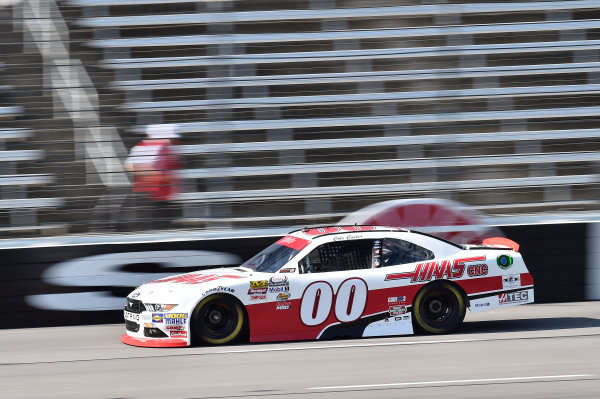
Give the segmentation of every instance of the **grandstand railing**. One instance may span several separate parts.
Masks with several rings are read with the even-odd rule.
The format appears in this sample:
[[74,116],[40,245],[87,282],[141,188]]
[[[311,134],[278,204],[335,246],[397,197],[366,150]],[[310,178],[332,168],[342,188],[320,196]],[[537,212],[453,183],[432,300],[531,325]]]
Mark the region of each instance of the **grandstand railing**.
[[177,147],[181,154],[198,154],[238,152],[277,151],[319,149],[385,147],[390,146],[463,143],[479,143],[510,142],[546,140],[568,140],[600,138],[600,129],[572,129],[570,130],[511,131],[488,133],[451,134],[407,136],[396,136],[340,139],[300,140],[234,143],[191,145],[181,145]]
[[[581,0],[577,1],[550,1],[532,2],[451,4],[385,7],[334,9],[300,10],[259,11],[251,12],[219,12],[167,15],[138,15],[107,17],[93,17],[80,20],[81,25],[96,28],[149,26],[164,25],[201,24],[231,23],[306,20],[326,20],[357,18],[400,17],[428,15],[476,14],[521,12],[534,11],[550,11],[594,9],[599,5],[593,0]],[[111,5],[143,4],[138,0],[111,1],[97,2],[91,0],[71,0],[71,4],[83,6]]]
[[593,184],[598,183],[598,177],[590,175],[568,175],[566,176],[548,176],[504,179],[480,179],[453,181],[444,181],[398,184],[362,185],[319,187],[301,187],[290,189],[246,190],[184,193],[179,196],[179,201],[193,201],[197,202],[216,201],[236,201],[263,200],[267,199],[274,200],[306,198],[313,198],[321,196],[330,197],[337,197],[363,195],[377,195],[394,193],[401,194],[418,192],[423,193],[431,193],[447,191],[494,189],[517,187],[523,188],[578,185]]
[[436,79],[479,78],[519,76],[531,76],[553,74],[591,73],[600,71],[600,62],[588,62],[586,63],[574,63],[489,67],[445,69],[363,72],[299,74],[259,76],[245,76],[221,78],[182,78],[114,81],[112,85],[113,88],[126,91],[143,90],[205,88],[235,86],[239,87],[285,85],[328,84],[339,83],[411,81]]

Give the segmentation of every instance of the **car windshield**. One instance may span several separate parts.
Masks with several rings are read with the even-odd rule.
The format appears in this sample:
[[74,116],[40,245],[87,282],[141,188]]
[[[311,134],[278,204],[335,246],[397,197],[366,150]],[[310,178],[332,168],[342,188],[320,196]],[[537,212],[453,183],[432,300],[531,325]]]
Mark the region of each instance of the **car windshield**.
[[278,270],[300,251],[298,250],[278,244],[273,244],[268,247],[240,266],[259,272],[265,272],[272,273]]

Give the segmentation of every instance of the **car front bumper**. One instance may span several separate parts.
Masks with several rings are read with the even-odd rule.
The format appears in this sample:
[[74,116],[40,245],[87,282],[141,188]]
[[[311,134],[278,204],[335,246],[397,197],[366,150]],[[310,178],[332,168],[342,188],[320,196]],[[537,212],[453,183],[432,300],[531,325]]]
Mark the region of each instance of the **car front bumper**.
[[188,346],[190,342],[188,323],[188,314],[175,312],[169,313],[161,313],[145,311],[133,312],[131,308],[124,308],[125,333],[121,337],[121,342],[129,345],[147,347],[167,347]]

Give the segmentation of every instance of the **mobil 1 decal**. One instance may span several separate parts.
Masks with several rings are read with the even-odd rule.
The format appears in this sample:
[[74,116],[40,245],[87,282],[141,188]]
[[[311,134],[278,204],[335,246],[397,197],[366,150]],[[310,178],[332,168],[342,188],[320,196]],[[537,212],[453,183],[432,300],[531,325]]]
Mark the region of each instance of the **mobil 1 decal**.
[[368,288],[366,282],[359,278],[351,278],[342,282],[334,296],[334,290],[330,283],[323,281],[319,281],[309,284],[302,295],[300,307],[300,317],[303,324],[307,326],[317,326],[325,322],[328,318],[332,311],[338,321],[342,323],[347,323],[355,321],[361,317],[366,307],[368,292]]
[[[406,279],[410,278],[411,283],[431,281],[435,276],[435,279],[456,279],[463,276],[466,266],[465,264],[471,262],[478,262],[485,261],[486,256],[479,256],[468,258],[456,259],[452,262],[448,260],[418,263],[414,271],[410,272],[387,274],[384,280],[393,280]],[[472,268],[480,275],[487,274],[487,267],[484,269],[481,264],[479,268]],[[470,270],[469,270],[469,274],[478,275]]]

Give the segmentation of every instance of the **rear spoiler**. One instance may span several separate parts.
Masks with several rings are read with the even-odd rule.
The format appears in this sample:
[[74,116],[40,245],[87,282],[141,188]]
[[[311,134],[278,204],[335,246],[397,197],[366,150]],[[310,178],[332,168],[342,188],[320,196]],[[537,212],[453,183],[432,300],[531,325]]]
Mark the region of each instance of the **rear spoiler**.
[[520,245],[517,243],[509,239],[502,237],[491,237],[483,240],[482,245],[487,246],[506,247],[518,252]]

